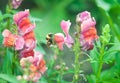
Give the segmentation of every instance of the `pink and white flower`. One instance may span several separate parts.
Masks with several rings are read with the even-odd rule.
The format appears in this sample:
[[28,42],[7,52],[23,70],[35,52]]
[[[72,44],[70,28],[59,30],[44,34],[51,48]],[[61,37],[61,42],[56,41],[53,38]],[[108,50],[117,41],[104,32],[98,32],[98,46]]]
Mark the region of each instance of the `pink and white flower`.
[[61,27],[66,36],[64,40],[66,45],[67,45],[68,48],[71,48],[74,42],[74,41],[71,36],[70,37],[69,31],[71,24],[70,20],[67,21],[63,20],[62,19],[60,26],[61,24]]

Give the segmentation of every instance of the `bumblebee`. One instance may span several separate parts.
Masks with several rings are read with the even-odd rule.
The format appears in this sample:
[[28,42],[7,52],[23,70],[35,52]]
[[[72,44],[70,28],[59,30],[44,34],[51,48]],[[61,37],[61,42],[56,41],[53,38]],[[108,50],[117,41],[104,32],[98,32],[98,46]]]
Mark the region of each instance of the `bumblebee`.
[[49,47],[54,44],[54,38],[53,40],[54,34],[50,33],[48,34],[47,34],[46,38],[48,48]]

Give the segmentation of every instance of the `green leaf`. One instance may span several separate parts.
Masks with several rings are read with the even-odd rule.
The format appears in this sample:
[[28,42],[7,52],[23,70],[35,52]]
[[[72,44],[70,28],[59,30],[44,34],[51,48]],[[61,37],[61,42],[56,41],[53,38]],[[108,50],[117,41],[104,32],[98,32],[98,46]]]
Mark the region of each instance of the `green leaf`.
[[12,14],[4,14],[3,17],[3,19],[10,17],[11,19],[13,17]]
[[94,74],[96,74],[98,69],[99,64],[98,63],[99,52],[97,51],[97,47],[95,45],[94,48],[91,52],[90,50],[90,55],[93,61],[91,61],[91,63]]
[[36,17],[30,16],[30,20],[34,22],[41,22],[43,20]]
[[104,80],[109,79],[114,77],[115,75],[116,70],[115,67],[113,67],[109,69],[101,72],[101,79]]
[[95,75],[89,75],[91,76],[87,76],[88,82],[91,83],[96,83],[96,79]]
[[100,7],[106,11],[108,11],[110,8],[110,4],[107,3],[103,1],[105,0],[96,0],[96,5],[97,3],[98,7]]
[[[1,45],[3,41],[3,37],[1,33],[0,35],[0,43]],[[1,47],[1,46],[0,45],[0,47]]]
[[68,69],[68,70],[63,73],[65,74],[74,74],[74,70],[72,69]]
[[[110,66],[112,67],[108,69],[101,72],[101,78],[103,81],[107,81],[105,82],[107,83],[108,80],[108,83],[112,83],[114,82],[110,82],[110,80],[113,81],[115,80],[118,81],[114,83],[120,83],[119,82],[120,80],[114,79],[117,78],[118,77],[119,79],[120,69],[120,56],[119,55],[120,53],[117,53],[114,55],[116,60],[114,61],[116,61],[114,65]],[[113,79],[114,80],[111,80],[112,77]],[[117,75],[118,75],[118,76],[117,77]]]
[[8,74],[12,74],[12,62],[13,52],[12,54],[11,49],[7,48],[5,48],[5,54],[2,67],[2,72]]
[[113,46],[106,51],[104,57],[104,61],[107,62],[111,62],[116,59],[115,58],[116,53],[120,52],[120,43],[114,43]]
[[116,57],[116,62],[115,66],[118,68],[115,68],[119,70],[119,74],[120,72],[120,52],[116,53],[115,59]]
[[0,79],[6,80],[7,82],[14,83],[19,83],[19,82],[16,78],[15,76],[4,74],[0,74]]
[[120,79],[116,78],[111,78],[107,80],[103,80],[102,83],[120,83]]
[[92,63],[91,62],[93,73],[96,74],[98,70],[99,63],[97,61]]
[[3,17],[1,10],[0,13],[0,21],[2,21]]
[[39,81],[36,83],[48,83],[44,81],[43,81]]

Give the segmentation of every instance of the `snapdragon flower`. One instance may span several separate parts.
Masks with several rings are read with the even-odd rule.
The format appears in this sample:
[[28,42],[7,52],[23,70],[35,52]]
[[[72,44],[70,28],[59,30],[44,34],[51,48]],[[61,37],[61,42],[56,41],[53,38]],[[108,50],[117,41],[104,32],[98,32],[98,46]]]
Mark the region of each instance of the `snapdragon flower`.
[[13,19],[14,19],[15,24],[18,26],[18,30],[20,35],[25,35],[27,33],[32,31],[35,27],[35,23],[31,23],[29,17],[29,10],[24,10],[26,11],[21,11],[14,15]]
[[74,42],[74,41],[71,36],[70,37],[69,31],[71,24],[70,20],[67,21],[63,20],[62,19],[60,26],[61,24],[61,27],[66,36],[64,40],[66,45],[67,45],[68,48],[71,48]]
[[21,36],[14,34],[13,34],[7,29],[5,29],[2,34],[4,38],[3,43],[4,46],[7,47],[15,47],[15,50],[21,50],[24,46],[24,40]]
[[80,33],[80,42],[83,50],[89,50],[93,49],[94,45],[93,47],[93,41],[98,38],[96,28],[95,27],[96,23],[95,19],[91,17],[90,13],[88,11],[84,11],[84,12],[78,14],[76,18],[76,21],[80,27],[81,32]]
[[20,61],[20,65],[22,66],[23,70],[26,69],[28,69],[26,70],[31,72],[27,73],[27,75],[26,74],[25,72],[26,77],[27,76],[27,80],[33,81],[36,82],[40,79],[42,75],[47,69],[45,61],[43,58],[43,55],[39,52],[35,51],[35,55],[33,57],[31,56],[25,57],[27,58],[22,58]]
[[71,48],[74,42],[74,41],[71,36],[70,37],[69,31],[71,24],[72,23],[68,20],[69,21],[62,20],[60,24],[61,27],[66,36],[64,37],[65,36],[61,33],[56,33],[54,36],[54,40],[60,50],[63,50],[63,46],[65,43],[67,47],[70,48]]
[[54,36],[54,41],[55,41],[57,45],[60,50],[63,50],[64,39],[64,35],[61,33],[56,33]]

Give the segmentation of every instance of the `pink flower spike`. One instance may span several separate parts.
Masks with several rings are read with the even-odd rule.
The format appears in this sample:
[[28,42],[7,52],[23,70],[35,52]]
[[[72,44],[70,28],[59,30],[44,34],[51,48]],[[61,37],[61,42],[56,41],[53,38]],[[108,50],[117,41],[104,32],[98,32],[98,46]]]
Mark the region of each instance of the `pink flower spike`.
[[70,35],[69,35],[65,37],[65,43],[69,49],[70,48],[71,48],[74,42],[74,41]]
[[54,36],[54,40],[58,46],[60,50],[63,50],[64,39],[64,35],[61,33],[56,33]]
[[71,25],[71,23],[69,19],[68,21],[62,20],[60,26],[61,24],[61,27],[64,33],[67,35],[69,34],[69,30]]
[[12,0],[12,5],[14,9],[17,9],[19,7],[23,0]]
[[19,25],[19,23],[21,20],[22,19],[25,17],[28,17],[29,15],[29,10],[24,10],[26,11],[17,12],[19,13],[15,14],[13,18],[15,23],[18,25]]
[[21,50],[24,46],[24,42],[25,44],[23,37],[19,36],[17,36],[16,39],[15,46],[15,50]]
[[92,16],[91,18],[90,12],[86,11],[83,12],[78,14],[76,20],[76,22],[78,22],[80,26],[81,31],[80,36],[80,43],[82,47],[83,50],[89,50],[93,49],[94,45],[93,46],[93,41],[98,38],[96,28],[95,29],[96,22],[94,18]]

